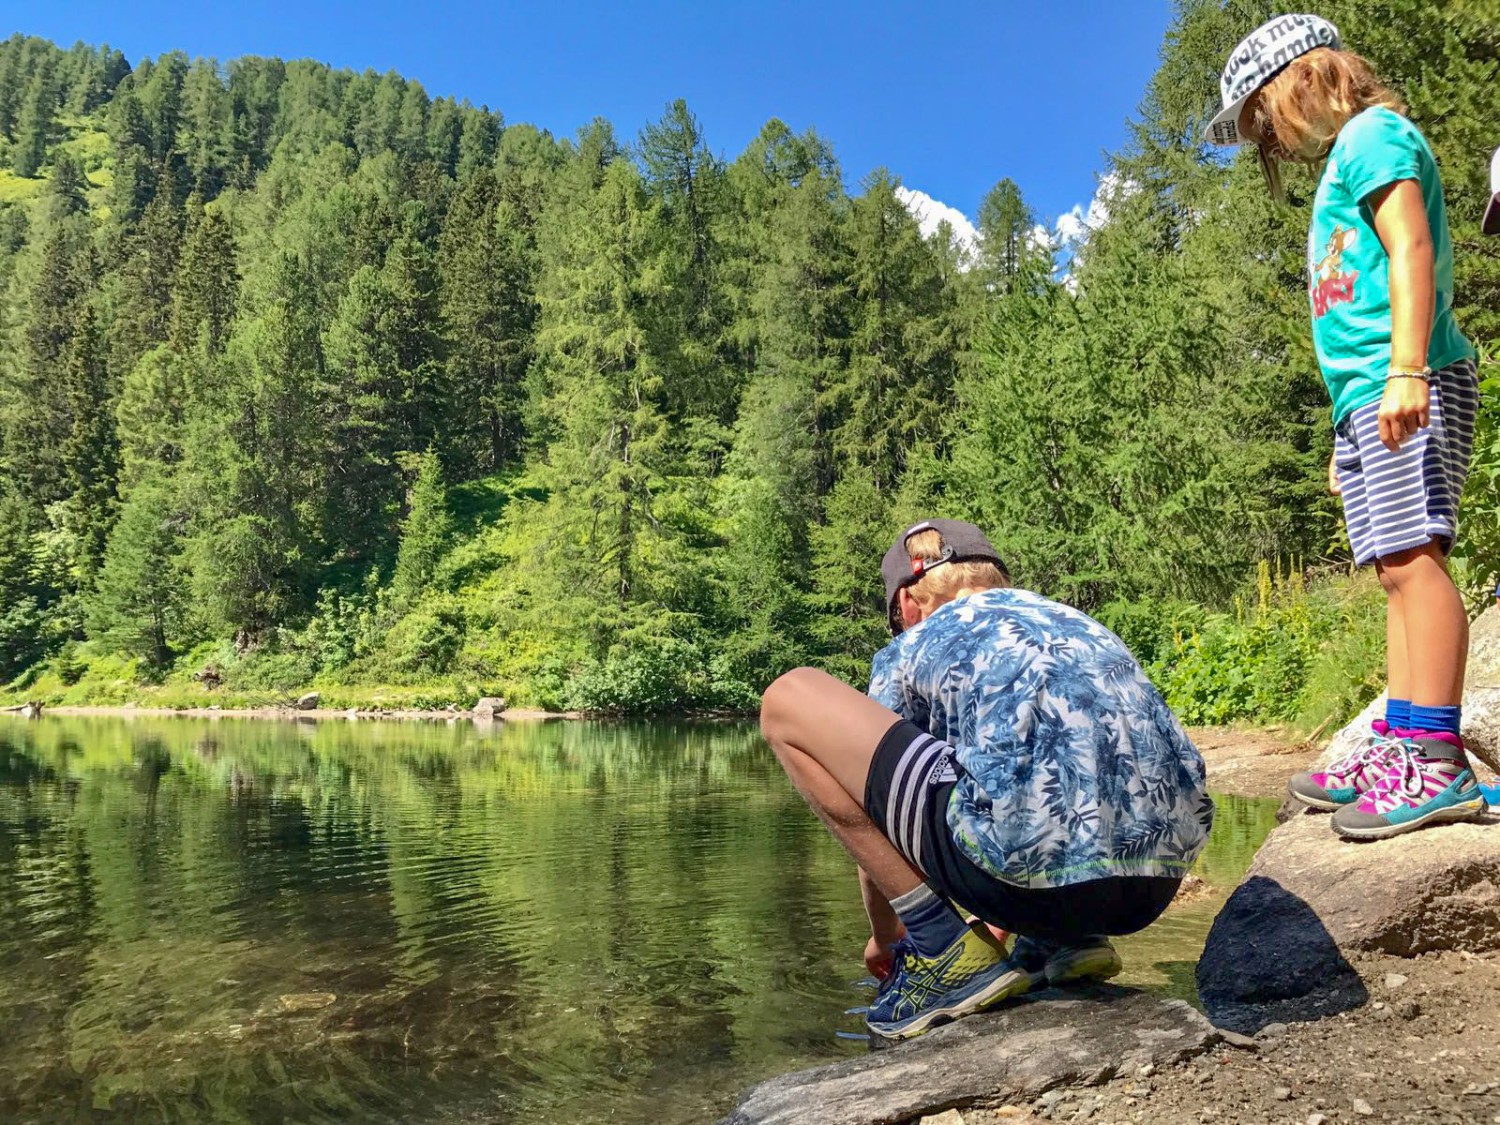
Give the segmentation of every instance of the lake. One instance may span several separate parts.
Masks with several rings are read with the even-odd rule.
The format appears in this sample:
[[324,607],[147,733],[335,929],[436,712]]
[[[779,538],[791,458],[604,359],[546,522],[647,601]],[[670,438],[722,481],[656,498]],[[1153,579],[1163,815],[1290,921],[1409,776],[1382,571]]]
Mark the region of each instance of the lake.
[[[852,866],[801,802],[750,724],[548,722],[501,724],[141,718],[0,719],[0,1121],[413,1122],[680,1123],[710,1121],[758,1078],[868,1050],[838,1033],[859,1033],[865,928]],[[1277,802],[1221,797],[1214,835],[1198,872],[1221,893],[1176,908],[1144,934],[1120,940],[1126,982],[1192,1000],[1192,969],[1212,917],[1273,824]]]

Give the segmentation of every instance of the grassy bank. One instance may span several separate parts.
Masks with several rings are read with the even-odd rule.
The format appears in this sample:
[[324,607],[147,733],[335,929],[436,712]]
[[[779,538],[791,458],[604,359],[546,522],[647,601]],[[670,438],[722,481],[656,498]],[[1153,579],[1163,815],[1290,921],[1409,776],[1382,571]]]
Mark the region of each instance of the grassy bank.
[[[1358,712],[1383,687],[1384,598],[1372,575],[1325,574],[1308,582],[1300,570],[1263,567],[1256,583],[1223,612],[1184,602],[1115,603],[1098,615],[1127,641],[1184,722],[1190,725],[1283,724],[1303,734],[1328,733]],[[571,691],[546,690],[550,682],[562,687],[566,673],[555,657],[539,654],[534,678],[511,676],[502,681],[411,674],[395,680],[367,673],[389,669],[354,666],[319,674],[304,658],[304,649],[290,643],[282,650],[236,654],[229,645],[206,646],[183,660],[162,682],[147,682],[137,661],[72,645],[7,686],[0,697],[9,704],[34,699],[53,706],[257,709],[287,704],[306,691],[318,691],[322,708],[394,711],[468,709],[482,696],[499,694],[516,706],[640,714],[702,710],[706,704],[695,697],[693,678],[703,674],[680,654],[662,651],[571,674]],[[725,702],[719,709],[752,711],[755,699],[747,693],[745,699]]]

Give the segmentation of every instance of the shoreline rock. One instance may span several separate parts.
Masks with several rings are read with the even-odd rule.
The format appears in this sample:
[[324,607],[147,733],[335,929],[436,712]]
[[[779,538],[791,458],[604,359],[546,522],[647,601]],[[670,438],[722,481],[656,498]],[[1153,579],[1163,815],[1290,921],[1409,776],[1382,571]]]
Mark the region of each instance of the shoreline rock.
[[[1430,827],[1381,841],[1357,843],[1338,839],[1326,816],[1289,802],[1283,806],[1283,823],[1265,839],[1244,879],[1215,919],[1197,968],[1198,995],[1211,1019],[1221,1026],[1253,1032],[1273,1021],[1313,1019],[1362,1005],[1369,997],[1345,954],[1380,953],[1409,958],[1443,950],[1476,953],[1500,950],[1500,817],[1493,812],[1476,822]],[[1493,767],[1500,758],[1500,607],[1492,607],[1473,624],[1463,731],[1472,757]],[[1344,755],[1359,741],[1384,704],[1382,696],[1332,739],[1319,760],[1324,764]]]
[[1203,1053],[1220,1040],[1220,1033],[1189,1004],[1130,989],[1100,986],[1075,992],[1043,991],[997,1011],[968,1017],[916,1039],[854,1059],[778,1077],[755,1086],[719,1125],[872,1125],[913,1120],[950,1109],[1009,1099],[1029,1099],[1064,1085],[1094,1086],[1147,1067],[1162,1067]]

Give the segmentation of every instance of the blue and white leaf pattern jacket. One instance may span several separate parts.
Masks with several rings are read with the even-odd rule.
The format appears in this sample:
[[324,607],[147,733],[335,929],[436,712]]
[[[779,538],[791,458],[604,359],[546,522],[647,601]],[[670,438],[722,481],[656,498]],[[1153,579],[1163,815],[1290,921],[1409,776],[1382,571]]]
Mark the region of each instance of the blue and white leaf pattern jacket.
[[1206,791],[1204,761],[1122,640],[1080,611],[1020,589],[993,589],[949,602],[892,641],[874,659],[869,696],[953,747],[960,770],[946,816],[959,847],[973,862],[1008,884],[1032,888],[1064,886],[1112,875],[1183,876],[1205,845],[1215,809]]

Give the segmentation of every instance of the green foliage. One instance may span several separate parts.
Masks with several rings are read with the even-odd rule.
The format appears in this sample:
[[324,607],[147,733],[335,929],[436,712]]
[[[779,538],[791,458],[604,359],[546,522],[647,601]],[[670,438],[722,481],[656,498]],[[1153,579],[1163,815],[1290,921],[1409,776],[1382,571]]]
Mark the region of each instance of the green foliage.
[[756,694],[744,684],[715,677],[716,670],[705,666],[703,649],[691,643],[668,638],[655,640],[648,644],[618,645],[601,659],[588,661],[569,681],[566,698],[569,705],[579,710],[607,714],[668,714],[721,707],[742,709],[756,700]]
[[447,545],[451,528],[440,462],[431,450],[410,460],[416,469],[416,477],[408,496],[408,513],[402,527],[401,541],[392,582],[394,595],[400,605],[413,604],[433,578],[437,565]]
[[1384,595],[1373,580],[1326,579],[1307,589],[1300,571],[1274,575],[1263,562],[1257,587],[1248,603],[1237,598],[1235,615],[1219,614],[1206,617],[1188,631],[1179,629],[1170,648],[1158,651],[1150,672],[1175,712],[1188,724],[1294,722],[1306,731],[1326,731],[1352,718],[1382,688],[1384,657]]
[[[1283,591],[1249,615],[1224,612],[1259,562],[1299,557],[1321,572],[1346,558],[1336,503],[1322,492],[1328,409],[1310,346],[1301,273],[1305,214],[1271,207],[1252,161],[1206,153],[1199,138],[1224,52],[1265,13],[1251,0],[1181,0],[1127,146],[1112,157],[1100,190],[1108,214],[1068,247],[1048,243],[1019,185],[1003,177],[978,205],[980,242],[971,255],[946,232],[924,238],[889,172],[847,190],[829,142],[772,119],[737,158],[720,157],[687,104],[673,101],[628,150],[602,119],[565,140],[388,75],[257,57],[219,63],[171,52],[131,68],[117,51],[12,36],[0,48],[0,417],[0,678],[23,673],[58,697],[124,700],[146,678],[163,700],[255,699],[316,683],[348,701],[387,691],[453,701],[484,687],[523,703],[618,711],[753,706],[756,692],[786,668],[811,661],[856,684],[888,634],[876,562],[897,525],[923,514],[969,516],[992,530],[1018,582],[1101,615],[1152,665],[1190,715],[1321,722],[1369,693],[1379,647],[1377,602]],[[1456,244],[1459,320],[1491,357],[1456,572],[1472,592],[1500,571],[1500,444],[1494,405],[1500,266],[1477,232],[1488,124],[1500,117],[1497,32],[1478,2],[1330,0],[1325,13],[1400,87],[1442,161]],[[190,679],[211,661],[223,672],[218,689]],[[1305,201],[1311,177],[1293,172],[1292,196]]]

